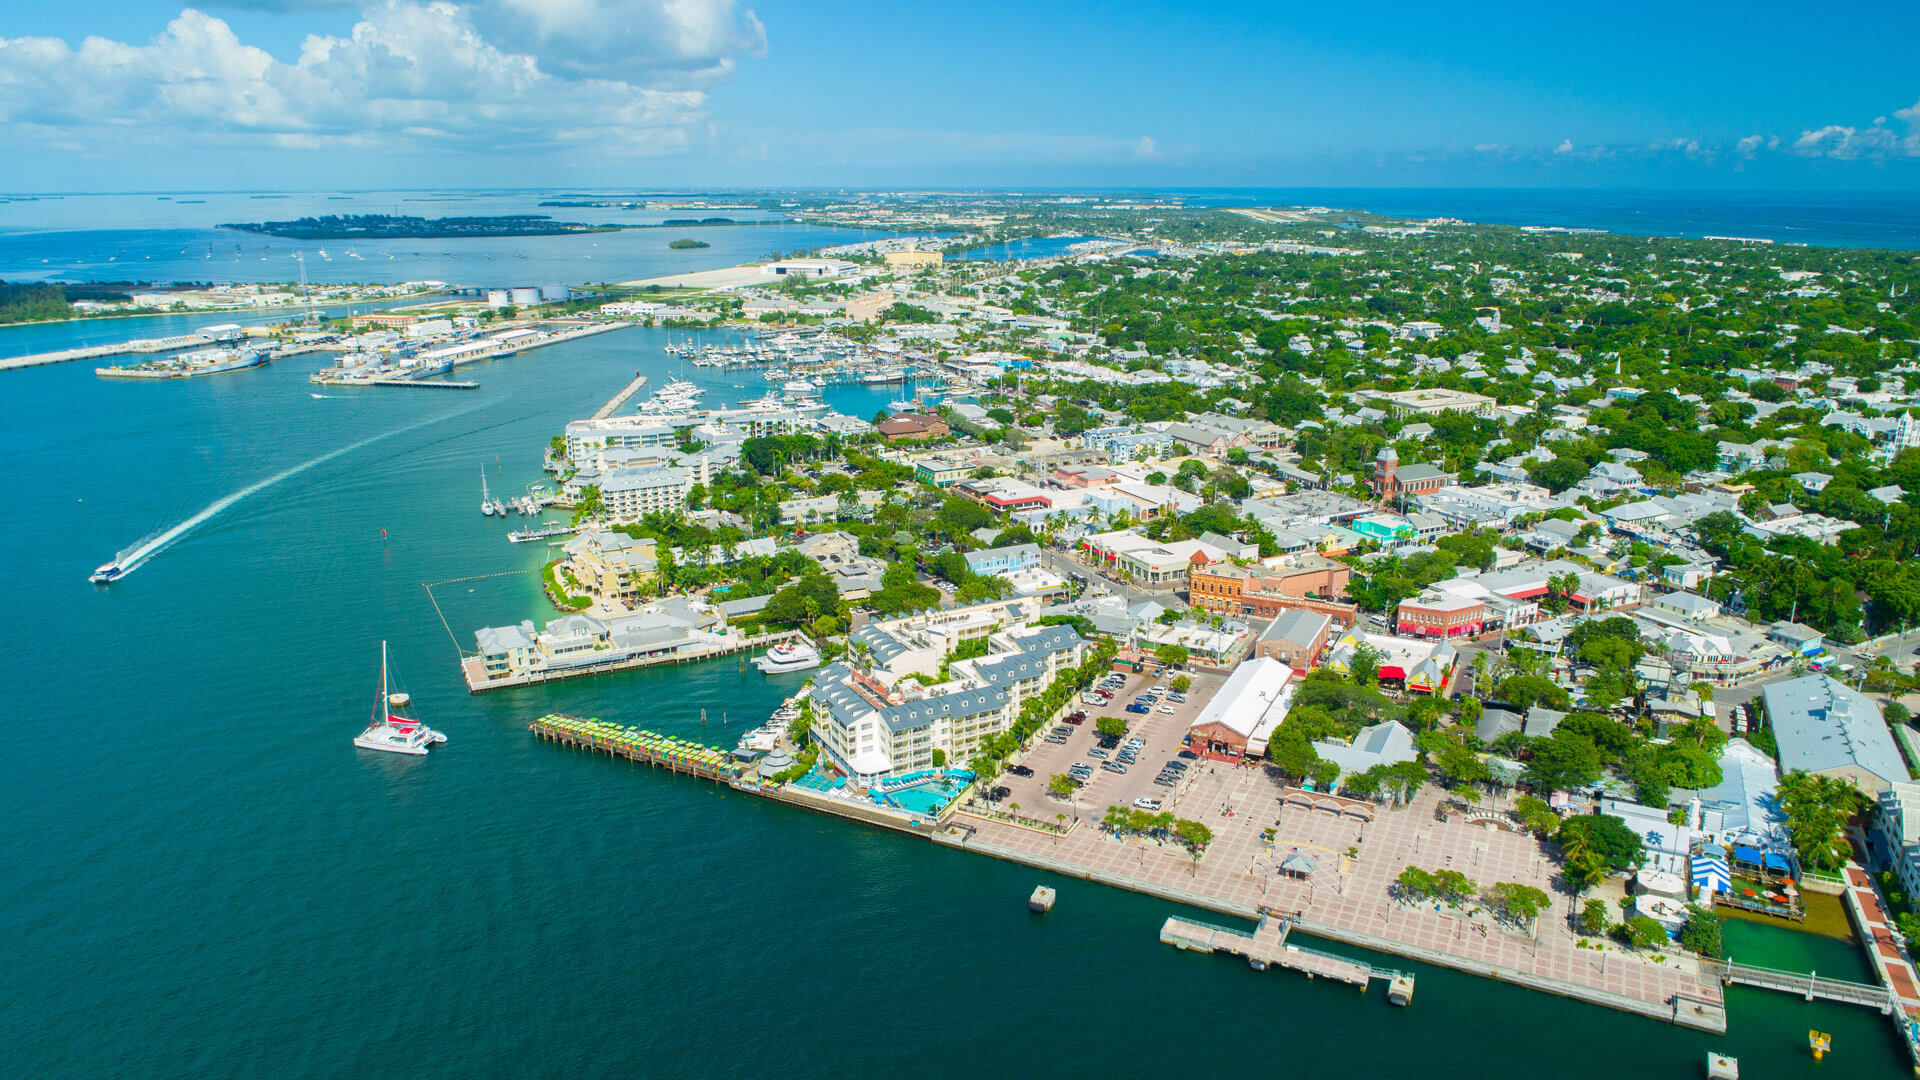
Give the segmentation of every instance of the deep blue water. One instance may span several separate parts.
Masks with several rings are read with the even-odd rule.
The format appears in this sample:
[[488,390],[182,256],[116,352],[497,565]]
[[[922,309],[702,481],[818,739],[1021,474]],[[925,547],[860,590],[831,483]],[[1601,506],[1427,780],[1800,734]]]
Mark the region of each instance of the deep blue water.
[[[772,255],[879,238],[891,233],[784,223],[759,210],[653,211],[538,206],[546,196],[537,193],[361,192],[344,194],[313,193],[266,199],[231,193],[163,198],[153,195],[74,195],[0,204],[0,280],[291,282],[304,275],[312,282],[385,282],[431,280],[465,286],[494,287],[625,280],[734,265]],[[532,214],[591,224],[646,224],[671,218],[721,216],[762,224],[626,230],[608,233],[491,239],[410,239],[371,241],[297,241],[217,228],[220,223],[282,220],[329,214],[400,214],[427,217]],[[703,240],[709,248],[673,250],[667,244],[682,237]]]
[[1453,217],[1477,223],[1595,228],[1626,235],[1686,237],[1735,236],[1827,247],[1920,249],[1920,193],[1782,191],[1694,191],[1467,188],[1278,188],[1270,189],[1204,189],[1184,193],[1194,205],[1317,205],[1405,218]]
[[[1739,1053],[1752,1076],[1905,1076],[1889,1029],[1877,1014],[1754,991],[1734,995],[1734,1031],[1721,1039],[1419,965],[1419,995],[1404,1011],[1341,988],[1164,948],[1156,932],[1173,905],[946,850],[531,740],[524,722],[551,710],[595,715],[724,744],[794,688],[730,660],[474,697],[458,681],[455,650],[421,583],[536,568],[543,555],[473,509],[482,465],[498,492],[538,479],[539,448],[567,420],[589,413],[638,369],[669,377],[664,331],[629,329],[466,369],[483,387],[468,393],[368,389],[310,398],[315,355],[223,376],[152,384],[97,380],[83,363],[0,374],[0,478],[18,506],[0,536],[0,611],[17,642],[0,797],[9,836],[0,887],[0,1073],[33,1078],[611,1076],[973,1076],[1262,1077],[1287,1072],[1465,1078],[1556,1063],[1562,1072],[1692,1077],[1709,1047]],[[424,760],[355,752],[384,638],[423,714],[452,740]],[[116,550],[260,479],[379,436],[231,506],[111,588],[88,586],[84,575]],[[462,643],[479,624],[543,614],[534,580],[524,573],[439,587],[440,607]],[[864,415],[899,389],[829,391],[841,408]],[[1804,1058],[1805,1029],[1833,1032],[1838,1050],[1819,1068]],[[1051,916],[1029,916],[1024,897],[1041,880],[1061,889]],[[689,368],[719,398],[735,378]]]

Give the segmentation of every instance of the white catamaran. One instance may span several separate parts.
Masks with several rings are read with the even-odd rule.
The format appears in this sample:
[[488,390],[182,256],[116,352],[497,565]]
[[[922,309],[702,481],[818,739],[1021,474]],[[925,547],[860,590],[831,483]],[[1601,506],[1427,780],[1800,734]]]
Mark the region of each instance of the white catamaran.
[[425,755],[431,745],[446,742],[446,736],[429,728],[419,721],[404,714],[411,704],[407,693],[393,691],[389,682],[387,642],[383,641],[381,675],[371,723],[367,729],[353,740],[357,748],[416,755]]

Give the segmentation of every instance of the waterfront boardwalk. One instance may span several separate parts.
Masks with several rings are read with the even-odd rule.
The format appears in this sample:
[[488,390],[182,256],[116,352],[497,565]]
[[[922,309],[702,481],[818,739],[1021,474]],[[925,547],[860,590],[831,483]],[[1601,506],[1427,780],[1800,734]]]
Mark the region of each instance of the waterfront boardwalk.
[[[1288,800],[1289,791],[1262,769],[1205,763],[1170,801],[1177,814],[1206,824],[1216,836],[1198,861],[1177,845],[1119,838],[1096,828],[1079,828],[1062,838],[960,811],[952,820],[969,831],[953,845],[1251,920],[1270,912],[1283,913],[1295,932],[1409,958],[1715,1032],[1726,1030],[1722,981],[1689,958],[1668,952],[1661,961],[1621,950],[1579,948],[1568,917],[1575,899],[1561,888],[1555,866],[1538,838],[1460,819],[1436,820],[1441,791],[1429,786],[1406,808],[1349,813],[1344,799]],[[1461,871],[1480,883],[1517,882],[1540,888],[1552,898],[1529,932],[1432,903],[1412,904],[1395,899],[1394,880],[1407,865]],[[1280,861],[1295,853],[1315,856],[1321,868],[1303,879],[1280,873]]]

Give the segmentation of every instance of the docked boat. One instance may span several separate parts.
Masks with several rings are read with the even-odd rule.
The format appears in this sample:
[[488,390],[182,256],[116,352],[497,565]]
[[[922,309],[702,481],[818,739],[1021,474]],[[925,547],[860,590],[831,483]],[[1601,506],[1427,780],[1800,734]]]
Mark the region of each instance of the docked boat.
[[95,369],[95,374],[102,378],[169,379],[198,377],[260,366],[270,362],[271,352],[264,351],[229,349],[209,349],[183,353],[129,367],[115,366]]
[[353,740],[356,748],[414,755],[426,755],[430,746],[446,742],[446,736],[431,729],[417,719],[405,714],[411,704],[407,693],[394,691],[390,684],[387,643],[383,641],[381,673],[372,721],[367,729]]
[[811,669],[820,665],[821,657],[817,650],[804,642],[788,642],[775,645],[765,654],[753,662],[765,674],[776,674]]
[[531,542],[569,535],[577,531],[573,525],[565,523],[555,523],[539,528],[511,531],[506,535],[509,541],[515,543]]

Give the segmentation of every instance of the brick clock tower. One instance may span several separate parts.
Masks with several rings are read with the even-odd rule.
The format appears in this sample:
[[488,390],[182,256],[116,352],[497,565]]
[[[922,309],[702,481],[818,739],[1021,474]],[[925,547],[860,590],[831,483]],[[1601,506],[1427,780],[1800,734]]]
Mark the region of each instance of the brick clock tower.
[[1398,459],[1397,452],[1390,446],[1382,448],[1376,458],[1372,483],[1376,496],[1384,501],[1395,494]]

